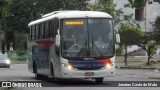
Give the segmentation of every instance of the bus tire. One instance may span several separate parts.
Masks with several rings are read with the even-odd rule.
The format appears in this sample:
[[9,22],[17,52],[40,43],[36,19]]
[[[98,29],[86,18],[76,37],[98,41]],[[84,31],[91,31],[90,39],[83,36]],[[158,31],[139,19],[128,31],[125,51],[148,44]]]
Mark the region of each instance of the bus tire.
[[54,70],[52,62],[50,66],[51,79],[51,80],[56,81],[58,80],[54,77]]
[[98,84],[104,83],[103,82],[103,77],[99,78],[95,78],[95,82]]
[[37,73],[37,68],[35,64],[34,65],[34,69],[35,77],[37,80],[41,78],[41,75]]

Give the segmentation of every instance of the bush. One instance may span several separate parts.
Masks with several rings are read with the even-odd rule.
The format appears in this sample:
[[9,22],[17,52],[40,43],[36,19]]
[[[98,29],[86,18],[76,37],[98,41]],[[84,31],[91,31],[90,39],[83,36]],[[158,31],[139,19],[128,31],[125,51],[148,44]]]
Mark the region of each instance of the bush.
[[116,49],[116,55],[121,55],[122,53],[122,49],[123,48],[119,47],[117,48]]
[[27,60],[27,58],[26,51],[10,51],[9,50],[8,55],[11,60]]

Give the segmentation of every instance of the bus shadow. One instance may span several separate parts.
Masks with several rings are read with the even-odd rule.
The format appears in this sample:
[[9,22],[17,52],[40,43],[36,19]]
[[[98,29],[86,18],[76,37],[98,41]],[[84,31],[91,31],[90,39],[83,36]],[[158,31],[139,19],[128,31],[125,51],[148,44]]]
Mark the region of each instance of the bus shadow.
[[104,82],[100,84],[95,82],[95,80],[89,79],[66,79],[58,78],[56,81],[52,79],[45,76],[43,76],[43,78],[42,76],[40,80],[43,80],[41,81],[47,84],[47,86],[52,87],[58,86],[59,87],[93,87],[91,86],[96,87],[102,87],[111,86],[114,84],[106,81],[104,81]]
[[71,87],[69,86],[74,87],[74,86],[76,87],[80,86],[78,87],[90,87],[95,86],[93,87],[100,86],[104,86],[111,85],[111,83],[109,83],[105,82],[100,84],[94,82],[96,81],[89,79],[58,79],[58,81],[55,81],[50,79],[48,80],[44,80],[45,82],[57,84],[58,86],[67,87]]

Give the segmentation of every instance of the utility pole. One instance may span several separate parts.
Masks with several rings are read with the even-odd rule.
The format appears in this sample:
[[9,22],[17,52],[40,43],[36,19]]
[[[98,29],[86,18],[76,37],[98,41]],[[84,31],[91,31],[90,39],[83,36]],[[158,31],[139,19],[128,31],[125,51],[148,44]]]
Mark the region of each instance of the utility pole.
[[147,32],[147,2],[146,0],[145,10],[145,14],[144,12],[145,18],[145,32]]
[[[145,25],[144,23],[145,27],[145,31],[144,31],[146,34],[147,30],[147,2],[146,0],[145,9],[145,14],[144,12],[145,18],[145,23],[144,21]],[[148,56],[146,51],[145,50],[146,58],[146,62],[148,60]]]

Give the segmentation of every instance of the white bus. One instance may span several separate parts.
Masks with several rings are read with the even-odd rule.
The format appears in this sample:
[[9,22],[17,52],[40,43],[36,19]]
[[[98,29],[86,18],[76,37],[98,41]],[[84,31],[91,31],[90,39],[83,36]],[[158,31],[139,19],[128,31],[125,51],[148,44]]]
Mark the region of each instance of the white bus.
[[93,11],[56,11],[45,15],[40,19],[33,21],[29,23],[30,33],[27,46],[28,46],[28,67],[31,72],[35,73],[35,77],[40,79],[40,75],[45,75],[54,79],[57,78],[88,78],[95,79],[95,83],[102,83],[105,76],[114,75],[115,71],[115,43],[112,17],[108,14],[103,12]]

